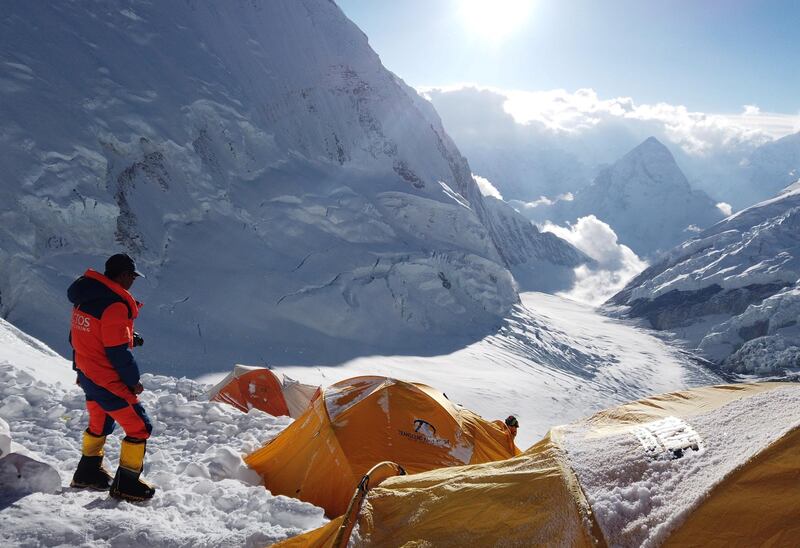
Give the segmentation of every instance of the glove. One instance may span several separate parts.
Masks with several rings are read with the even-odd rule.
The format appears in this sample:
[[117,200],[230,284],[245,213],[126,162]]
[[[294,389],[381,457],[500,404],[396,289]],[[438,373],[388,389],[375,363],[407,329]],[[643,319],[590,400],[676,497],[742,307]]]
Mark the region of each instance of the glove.
[[138,383],[134,386],[129,388],[134,395],[137,395],[143,392],[144,389],[142,383]]
[[133,347],[142,346],[143,346],[144,342],[144,340],[139,333],[135,332],[133,334]]

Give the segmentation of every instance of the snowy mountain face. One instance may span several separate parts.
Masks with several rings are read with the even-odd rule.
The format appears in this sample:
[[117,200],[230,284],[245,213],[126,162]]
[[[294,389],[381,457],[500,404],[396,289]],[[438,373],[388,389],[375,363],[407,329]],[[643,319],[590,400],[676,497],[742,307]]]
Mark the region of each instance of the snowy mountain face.
[[687,157],[682,159],[692,173],[692,183],[713,196],[732,205],[735,210],[740,210],[770,198],[792,183],[800,179],[800,132],[744,150],[734,149],[727,154],[710,159],[703,157]]
[[2,77],[0,81],[0,173],[0,314],[66,353],[67,308],[64,289],[89,266],[101,270],[105,257],[122,249],[132,254],[146,275],[132,290],[146,304],[138,323],[147,341],[139,359],[160,371],[226,368],[231,362],[333,361],[355,355],[437,345],[454,337],[471,340],[485,332],[519,299],[509,267],[524,263],[540,234],[513,240],[483,201],[466,162],[443,129],[432,106],[382,66],[363,35],[332,2],[317,0],[212,3],[108,0],[100,3],[14,4],[0,21]]
[[622,243],[634,250],[639,256],[654,257],[684,240],[695,232],[722,219],[723,215],[706,193],[692,189],[668,149],[652,136],[609,167],[603,169],[590,185],[577,192],[572,200],[560,200],[549,206],[545,205],[524,211],[539,221],[549,220],[557,223],[572,222],[581,217],[592,214],[612,227]]
[[750,201],[752,203],[770,198],[787,186],[800,179],[800,132],[799,132],[765,144],[756,149],[744,163],[743,168],[746,173],[750,191],[756,199]]
[[773,374],[800,369],[800,214],[800,181],[788,187],[778,196],[735,214],[672,250],[658,263],[646,270],[610,301],[608,305],[622,305],[627,315],[648,319],[653,327],[674,332],[723,368],[740,373]]
[[506,200],[533,201],[543,196],[552,197],[569,192],[574,192],[590,183],[594,173],[592,167],[576,155],[560,147],[550,132],[539,130],[533,125],[519,125],[503,108],[504,98],[491,92],[470,88],[455,91],[432,90],[426,93],[442,118],[445,127],[460,149],[469,158],[472,169],[493,182]]
[[503,240],[511,245],[502,250],[504,259],[510,268],[521,290],[547,292],[551,293],[570,289],[576,281],[575,268],[584,265],[591,267],[595,266],[595,261],[562,239],[549,232],[541,232],[529,221],[504,201],[491,197],[484,197],[492,232],[499,235]]

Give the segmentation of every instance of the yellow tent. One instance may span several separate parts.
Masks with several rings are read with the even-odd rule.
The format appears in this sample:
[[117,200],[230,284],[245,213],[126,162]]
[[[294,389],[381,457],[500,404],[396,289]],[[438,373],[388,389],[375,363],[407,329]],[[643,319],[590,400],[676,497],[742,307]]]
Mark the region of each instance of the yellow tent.
[[273,493],[295,497],[322,507],[330,517],[343,514],[358,483],[371,467],[382,461],[394,461],[408,473],[416,473],[436,468],[506,459],[518,452],[506,429],[450,402],[442,393],[422,384],[404,382],[383,377],[367,376],[342,381],[327,388],[311,407],[276,438],[245,458],[245,462],[264,478],[264,485]]
[[[519,456],[500,462],[441,469],[409,476],[391,477],[369,491],[360,510],[352,512],[357,534],[352,541],[357,546],[501,546],[565,545],[572,546],[797,546],[800,535],[800,383],[763,383],[707,387],[653,397],[604,411],[588,419],[553,429],[544,439]],[[316,530],[284,542],[282,546],[333,546],[342,518]]]

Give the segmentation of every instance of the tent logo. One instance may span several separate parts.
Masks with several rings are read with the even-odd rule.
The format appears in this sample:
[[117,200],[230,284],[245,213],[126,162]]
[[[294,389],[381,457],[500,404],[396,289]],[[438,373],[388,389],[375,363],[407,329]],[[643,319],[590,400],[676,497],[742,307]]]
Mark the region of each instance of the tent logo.
[[430,423],[422,419],[414,419],[414,432],[420,432],[425,435],[430,436],[436,436],[436,428]]
[[679,418],[671,416],[664,419],[645,424],[635,429],[634,434],[650,457],[656,459],[677,459],[683,457],[687,450],[704,451],[704,442],[697,432],[688,424]]
[[436,429],[432,424],[425,420],[421,419],[415,419],[413,422],[413,432],[402,430],[398,430],[398,432],[401,436],[409,438],[413,440],[437,447],[445,448],[450,446],[450,441],[436,437]]

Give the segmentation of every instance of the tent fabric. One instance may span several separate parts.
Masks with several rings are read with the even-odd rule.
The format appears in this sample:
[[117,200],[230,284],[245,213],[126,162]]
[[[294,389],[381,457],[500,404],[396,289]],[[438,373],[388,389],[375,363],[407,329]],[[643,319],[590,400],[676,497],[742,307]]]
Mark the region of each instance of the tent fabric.
[[374,465],[382,461],[394,461],[410,474],[437,468],[505,459],[513,455],[516,448],[508,445],[506,432],[475,414],[452,403],[441,393],[425,385],[374,376],[352,378],[335,384],[325,390],[309,409],[278,436],[260,449],[245,457],[245,462],[264,478],[264,485],[273,493],[295,497],[322,507],[329,517],[343,514],[360,478]]
[[230,404],[245,413],[254,408],[259,409],[274,416],[289,416],[295,419],[306,410],[313,398],[319,395],[320,391],[319,387],[306,385],[266,368],[237,364],[229,374],[209,391],[209,400]]
[[309,406],[312,400],[321,395],[321,387],[304,384],[283,374],[282,391],[288,411],[288,415],[293,418],[299,417]]
[[333,548],[337,534],[344,521],[346,516],[342,515],[330,521],[326,524],[319,528],[311,531],[270,545],[271,548]]
[[[501,462],[441,469],[389,479],[366,496],[352,543],[356,546],[463,546],[467,545],[676,546],[792,546],[800,536],[800,383],[760,383],[708,387],[655,396],[603,411],[587,419],[557,428],[521,455]],[[657,442],[649,446],[648,431]]]
[[504,545],[509,546],[527,546],[550,545],[581,547],[597,546],[593,541],[591,513],[570,470],[564,467],[564,458],[557,444],[547,437],[527,451],[524,455],[499,462],[435,470],[411,476],[391,478],[369,493],[359,520],[359,545],[376,546],[416,546],[427,545],[447,547]]
[[744,538],[750,546],[796,546],[800,537],[800,429],[796,429],[761,453],[748,465],[738,470],[714,489],[708,497],[707,501],[694,511],[689,519],[668,538],[667,546],[686,546],[692,544],[709,547],[741,545]]

